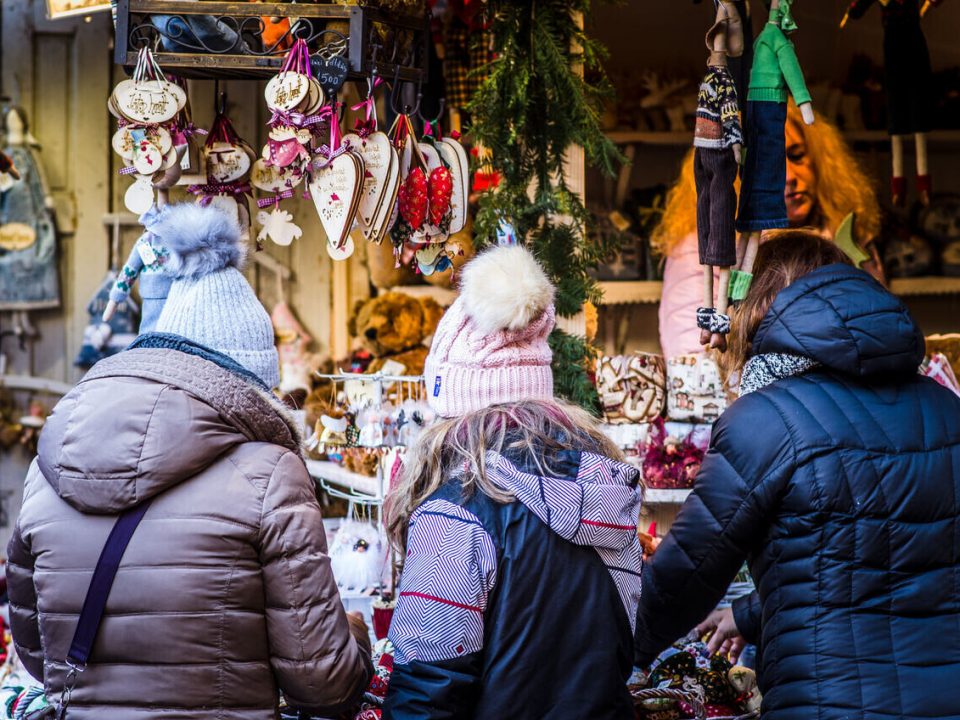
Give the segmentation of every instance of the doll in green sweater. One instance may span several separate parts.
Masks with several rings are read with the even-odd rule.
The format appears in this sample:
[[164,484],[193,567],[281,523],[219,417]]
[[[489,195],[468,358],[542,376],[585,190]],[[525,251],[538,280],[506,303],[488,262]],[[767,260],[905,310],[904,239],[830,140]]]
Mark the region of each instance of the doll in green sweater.
[[786,35],[797,28],[790,11],[793,0],[771,0],[768,22],[754,43],[754,57],[748,93],[746,152],[741,176],[742,180],[736,228],[746,239],[746,249],[739,269],[731,273],[730,288],[731,299],[736,302],[745,298],[752,279],[752,271],[762,231],[789,227],[784,195],[786,183],[785,127],[789,94],[793,96],[807,125],[814,124],[814,115],[811,100],[793,45]]

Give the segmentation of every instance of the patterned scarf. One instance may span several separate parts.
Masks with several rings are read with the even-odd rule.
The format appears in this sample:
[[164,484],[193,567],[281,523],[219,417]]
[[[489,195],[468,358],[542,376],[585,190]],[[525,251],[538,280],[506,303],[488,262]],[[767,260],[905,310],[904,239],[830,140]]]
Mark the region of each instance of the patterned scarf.
[[818,362],[806,357],[782,353],[768,353],[754,356],[747,362],[742,371],[739,393],[741,397],[745,395],[758,390],[778,380],[805,373],[819,366]]

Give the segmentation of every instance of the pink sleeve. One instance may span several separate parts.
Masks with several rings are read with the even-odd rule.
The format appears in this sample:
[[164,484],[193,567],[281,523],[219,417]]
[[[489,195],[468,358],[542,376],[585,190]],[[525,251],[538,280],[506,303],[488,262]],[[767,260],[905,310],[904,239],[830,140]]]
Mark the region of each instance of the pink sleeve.
[[703,301],[703,273],[699,262],[696,233],[692,233],[682,240],[666,260],[663,289],[659,312],[659,327],[661,348],[665,357],[702,352],[703,348],[699,343],[699,330],[696,324],[696,311]]

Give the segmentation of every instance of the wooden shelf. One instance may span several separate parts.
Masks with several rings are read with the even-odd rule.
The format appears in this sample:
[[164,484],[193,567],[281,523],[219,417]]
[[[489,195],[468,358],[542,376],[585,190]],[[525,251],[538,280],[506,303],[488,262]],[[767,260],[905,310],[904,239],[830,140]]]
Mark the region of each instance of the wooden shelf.
[[661,281],[602,281],[598,284],[603,293],[603,305],[648,304],[659,303],[664,285]]
[[693,131],[667,132],[635,131],[627,130],[625,131],[612,131],[607,133],[607,137],[615,143],[620,144],[642,144],[666,146],[692,146],[693,140]]
[[691,489],[657,489],[649,488],[645,490],[644,499],[644,503],[648,505],[680,505],[684,503],[692,491]]
[[[679,147],[691,147],[693,142],[693,131],[677,131],[659,132],[624,130],[606,132],[607,137],[615,143],[623,145],[641,144],[658,146]],[[890,140],[889,134],[884,130],[859,130],[855,131],[844,132],[843,136],[848,143],[855,144],[887,144]],[[960,130],[939,130],[928,133],[928,142],[935,144],[955,144],[960,145]]]
[[899,278],[891,280],[890,288],[893,293],[899,296],[924,296],[937,295],[960,294],[960,277],[927,276],[914,278]]
[[380,481],[375,477],[367,476],[354,473],[343,467],[333,462],[304,459],[309,474],[313,477],[345,488],[355,493],[359,493],[374,498],[380,498]]
[[[663,289],[663,283],[659,281],[601,281],[599,285],[604,295],[603,306],[659,303]],[[890,283],[890,292],[902,297],[944,295],[960,294],[960,277],[926,276],[922,277],[893,279]]]

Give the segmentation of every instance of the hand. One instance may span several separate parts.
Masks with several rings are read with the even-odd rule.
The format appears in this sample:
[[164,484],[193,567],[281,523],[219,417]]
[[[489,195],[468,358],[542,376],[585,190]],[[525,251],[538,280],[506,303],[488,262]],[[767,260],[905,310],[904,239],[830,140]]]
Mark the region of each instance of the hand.
[[801,112],[803,120],[806,125],[813,125],[815,121],[815,115],[811,102],[800,104],[799,108]]
[[354,611],[347,614],[347,618],[351,635],[368,657],[372,655],[372,649],[369,634],[369,628],[360,612]]
[[732,147],[735,159],[738,166],[742,165],[742,144],[736,142]]
[[103,322],[107,322],[111,319],[115,312],[117,308],[117,302],[113,300],[109,300],[103,313],[102,318]]
[[729,658],[735,665],[747,643],[738,631],[733,615],[732,608],[716,609],[702,622],[697,626],[696,630],[699,636],[710,635],[707,644],[708,649],[711,654],[718,653]]

